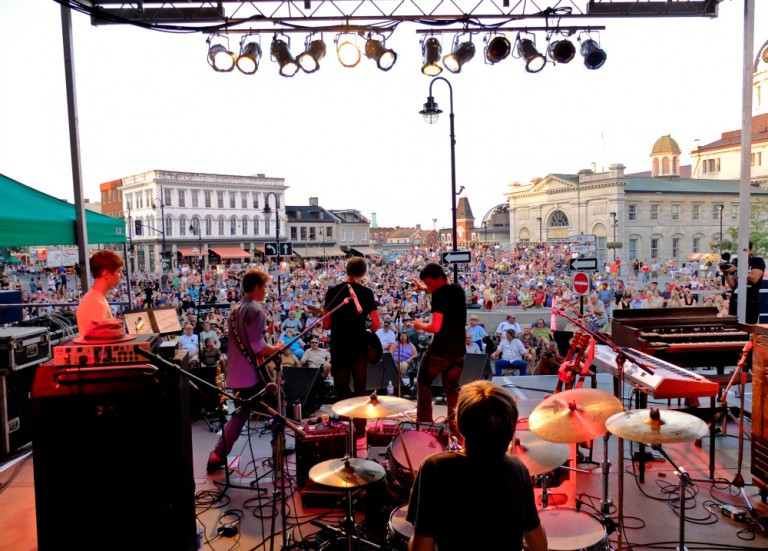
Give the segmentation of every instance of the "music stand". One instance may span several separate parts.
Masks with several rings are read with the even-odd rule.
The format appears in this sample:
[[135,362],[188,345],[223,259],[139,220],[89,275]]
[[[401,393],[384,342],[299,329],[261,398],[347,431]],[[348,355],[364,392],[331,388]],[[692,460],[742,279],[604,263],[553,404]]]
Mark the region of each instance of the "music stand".
[[149,334],[153,333],[164,335],[176,333],[180,333],[182,329],[175,307],[164,307],[162,308],[156,308],[128,311],[123,314],[123,318],[126,326],[126,332],[131,335],[140,334]]

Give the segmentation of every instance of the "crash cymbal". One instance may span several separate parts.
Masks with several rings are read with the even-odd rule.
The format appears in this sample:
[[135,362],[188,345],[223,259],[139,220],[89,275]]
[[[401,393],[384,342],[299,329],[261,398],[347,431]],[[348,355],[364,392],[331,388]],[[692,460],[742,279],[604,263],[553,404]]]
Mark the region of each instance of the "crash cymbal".
[[361,418],[370,419],[381,418],[400,413],[413,409],[416,407],[414,402],[402,398],[391,396],[378,396],[374,394],[370,395],[355,397],[339,401],[332,405],[332,411],[341,416],[353,418]]
[[529,431],[517,431],[515,435],[515,445],[510,447],[509,451],[520,459],[528,469],[531,476],[547,473],[564,464],[570,455],[570,447],[566,444],[549,442],[541,439]]
[[552,395],[539,404],[532,412],[529,418],[529,429],[539,437],[550,442],[565,443],[576,443],[591,440],[606,433],[605,422],[610,416],[623,410],[621,402],[610,393],[596,389],[581,389],[568,390]]
[[360,487],[376,482],[384,478],[385,470],[379,463],[361,458],[352,458],[347,456],[343,458],[325,461],[315,465],[309,470],[309,478],[315,483],[344,489]]
[[708,430],[707,424],[699,418],[685,412],[673,410],[643,409],[636,409],[615,414],[606,421],[606,427],[608,431],[622,438],[640,443],[653,444],[681,443],[695,440],[704,436]]

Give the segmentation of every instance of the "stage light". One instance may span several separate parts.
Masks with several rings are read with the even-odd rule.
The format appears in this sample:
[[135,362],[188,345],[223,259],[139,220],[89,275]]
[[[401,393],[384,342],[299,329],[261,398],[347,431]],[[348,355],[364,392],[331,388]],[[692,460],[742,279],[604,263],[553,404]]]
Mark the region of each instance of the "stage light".
[[387,71],[393,67],[397,59],[397,54],[392,50],[387,48],[383,41],[370,38],[366,41],[365,48],[365,56],[376,61],[378,68],[383,71]]
[[299,71],[299,66],[291,54],[289,47],[289,43],[275,36],[271,45],[271,57],[278,63],[280,75],[286,77],[292,77]]
[[455,39],[453,51],[449,54],[443,57],[443,63],[446,68],[453,73],[459,73],[463,65],[470,61],[474,57],[475,51],[475,46],[470,40],[459,44]]
[[546,58],[538,52],[533,41],[529,39],[518,39],[517,50],[519,57],[525,61],[525,70],[531,73],[536,73],[542,70],[546,63]]
[[359,62],[361,58],[360,50],[356,42],[356,35],[348,33],[343,35],[341,34],[337,35],[336,39],[337,51],[337,56],[342,66],[350,68],[355,67]]
[[236,65],[241,72],[245,74],[253,74],[257,72],[262,54],[261,46],[258,42],[252,41],[245,44],[245,36],[241,43],[240,55],[237,58]]
[[442,47],[438,39],[434,37],[429,37],[423,41],[422,46],[423,60],[422,73],[428,76],[433,77],[438,75],[442,72],[442,68],[439,64]]
[[488,35],[486,39],[485,58],[489,63],[494,64],[505,59],[511,52],[511,42],[503,35]]
[[208,57],[207,57],[209,65],[217,72],[229,72],[233,70],[235,66],[235,55],[229,50],[228,43],[228,39],[226,39],[227,43],[226,47],[223,43],[211,44],[213,36],[209,36],[207,42],[209,46]]
[[304,52],[298,56],[297,61],[300,67],[307,73],[312,73],[316,71],[320,68],[319,63],[321,59],[323,59],[326,53],[326,47],[324,43],[321,39],[310,41],[310,37],[307,37],[307,39]]
[[572,42],[568,40],[556,40],[558,41],[551,42],[548,48],[548,52],[551,59],[556,63],[566,64],[572,60],[575,54],[576,49]]
[[596,41],[592,39],[589,39],[582,42],[581,47],[581,53],[584,58],[584,64],[588,69],[593,70],[597,69],[603,66],[607,58],[606,52],[602,49],[600,47]]

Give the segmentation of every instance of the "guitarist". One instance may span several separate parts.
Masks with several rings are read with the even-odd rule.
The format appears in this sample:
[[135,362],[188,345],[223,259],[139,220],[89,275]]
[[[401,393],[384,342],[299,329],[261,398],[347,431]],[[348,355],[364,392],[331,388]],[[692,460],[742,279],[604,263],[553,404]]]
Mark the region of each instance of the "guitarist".
[[267,344],[264,339],[267,317],[261,305],[265,298],[270,277],[266,272],[254,269],[245,273],[242,282],[244,299],[233,308],[228,320],[228,326],[230,343],[226,373],[226,386],[232,389],[238,398],[246,401],[237,407],[223,429],[223,433],[209,457],[207,465],[207,472],[212,473],[225,466],[227,456],[232,449],[250,415],[253,404],[247,400],[264,389],[267,384],[272,382],[272,373],[264,366],[260,366],[260,357],[268,357],[279,351],[280,347]]

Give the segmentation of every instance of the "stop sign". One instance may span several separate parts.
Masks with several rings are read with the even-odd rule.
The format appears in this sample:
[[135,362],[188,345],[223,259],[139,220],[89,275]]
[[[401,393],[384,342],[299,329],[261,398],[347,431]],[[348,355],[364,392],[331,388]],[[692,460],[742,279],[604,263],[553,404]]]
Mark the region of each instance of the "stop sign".
[[585,272],[576,272],[573,278],[573,286],[574,294],[579,295],[585,295],[589,294],[590,288],[590,280],[589,275]]

